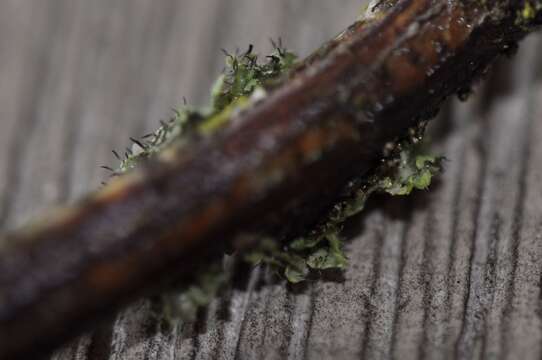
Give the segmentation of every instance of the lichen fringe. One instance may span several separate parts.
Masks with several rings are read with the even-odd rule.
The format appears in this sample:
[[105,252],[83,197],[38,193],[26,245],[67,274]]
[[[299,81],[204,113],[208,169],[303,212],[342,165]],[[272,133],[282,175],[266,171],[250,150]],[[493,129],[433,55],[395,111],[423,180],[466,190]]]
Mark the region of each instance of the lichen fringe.
[[[387,155],[374,171],[348,184],[341,201],[336,204],[321,223],[304,236],[293,239],[285,244],[275,239],[262,235],[257,248],[241,256],[243,260],[255,265],[264,264],[269,266],[291,283],[303,282],[311,273],[333,269],[344,270],[349,262],[344,252],[341,231],[345,221],[362,210],[371,194],[379,192],[394,195],[408,195],[415,189],[425,189],[430,185],[432,177],[440,171],[441,159],[421,154],[421,145],[425,124],[411,130],[407,137],[387,146]],[[151,158],[173,144],[188,144],[192,136],[209,136],[227,124],[232,115],[266,96],[266,89],[280,81],[296,64],[297,56],[283,48],[279,41],[272,53],[262,62],[251,46],[242,54],[226,54],[226,68],[212,88],[210,104],[202,109],[196,109],[186,105],[175,111],[170,119],[162,123],[158,130],[139,139],[131,139],[134,143],[131,149],[127,149],[114,175],[119,176],[137,167],[143,160]],[[196,282],[189,286],[164,293],[164,311],[168,319],[181,318],[187,320],[194,320],[198,310],[211,302],[228,281],[228,273],[224,271],[222,264],[212,264],[201,270]]]

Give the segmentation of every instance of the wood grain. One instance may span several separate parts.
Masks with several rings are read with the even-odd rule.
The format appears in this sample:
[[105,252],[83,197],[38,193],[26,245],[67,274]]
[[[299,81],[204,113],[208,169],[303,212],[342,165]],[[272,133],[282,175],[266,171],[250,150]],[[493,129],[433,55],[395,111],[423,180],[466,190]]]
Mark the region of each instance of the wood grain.
[[[540,358],[542,351],[541,271],[542,260],[542,88],[539,79],[542,68],[540,37],[531,37],[511,64],[500,65],[488,84],[480,87],[469,103],[453,103],[434,126],[435,150],[450,159],[438,185],[409,199],[376,198],[365,213],[348,224],[350,266],[343,281],[317,281],[297,290],[269,282],[265,269],[255,269],[249,277],[239,279],[225,298],[215,301],[201,321],[164,330],[152,314],[150,301],[141,301],[122,312],[115,320],[56,353],[54,359],[264,359],[451,358]],[[359,1],[249,0],[163,0],[157,3],[143,0],[51,0],[28,2],[0,0],[0,227],[6,229],[15,227],[57,203],[74,198],[95,187],[107,176],[98,166],[115,164],[110,149],[129,146],[128,137],[152,130],[185,95],[190,102],[203,103],[212,80],[222,67],[220,48],[234,49],[252,43],[263,51],[269,48],[267,37],[282,37],[287,45],[305,54],[351,22],[360,8]]]

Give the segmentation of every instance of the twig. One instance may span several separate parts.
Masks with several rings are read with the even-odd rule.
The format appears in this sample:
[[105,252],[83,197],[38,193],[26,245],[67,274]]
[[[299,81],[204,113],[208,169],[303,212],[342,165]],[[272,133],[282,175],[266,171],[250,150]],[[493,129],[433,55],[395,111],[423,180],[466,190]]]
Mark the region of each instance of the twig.
[[385,16],[376,14],[373,19],[359,22],[300,67],[287,82],[272,91],[264,100],[235,116],[231,125],[209,138],[204,138],[183,149],[169,149],[139,170],[114,180],[101,191],[39,223],[7,236],[0,257],[0,359],[13,359],[47,352],[136,297],[156,288],[168,273],[180,273],[181,280],[190,281],[200,265],[218,257],[226,248],[248,246],[235,241],[238,235],[281,222],[285,235],[294,234],[312,223],[332,204],[334,199],[349,180],[370,170],[382,155],[382,149],[421,121],[432,117],[446,97],[469,86],[499,54],[505,53],[541,21],[541,1],[517,0],[476,1],[458,0],[400,0]]

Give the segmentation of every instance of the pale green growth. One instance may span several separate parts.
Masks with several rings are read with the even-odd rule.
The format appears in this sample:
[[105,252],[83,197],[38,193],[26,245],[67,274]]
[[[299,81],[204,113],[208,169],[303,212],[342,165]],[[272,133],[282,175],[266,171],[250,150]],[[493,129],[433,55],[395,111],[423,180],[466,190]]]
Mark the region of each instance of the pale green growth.
[[235,55],[227,54],[226,63],[227,70],[217,81],[214,86],[212,92],[212,102],[211,107],[215,113],[223,110],[240,98],[250,96],[257,88],[266,86],[271,82],[281,76],[293,67],[297,61],[297,55],[287,51],[280,46],[275,45],[275,50],[271,55],[267,57],[268,61],[264,64],[258,64],[258,56],[252,52],[252,45],[244,55]]
[[526,2],[522,11],[521,12],[521,17],[525,20],[529,21],[535,18],[536,14],[536,10],[533,5],[529,2]]
[[[189,141],[190,136],[209,136],[227,124],[233,114],[250,106],[254,99],[260,99],[264,94],[267,87],[272,86],[296,64],[297,56],[283,48],[279,43],[271,55],[267,56],[264,63],[259,62],[258,56],[252,52],[252,46],[243,54],[227,54],[225,70],[212,87],[210,105],[201,109],[197,109],[186,106],[174,111],[173,116],[166,122],[162,122],[161,127],[153,133],[139,140],[135,140],[132,149],[127,150],[124,158],[116,171],[117,176],[123,174],[138,166],[144,160],[153,157],[173,143],[185,143]],[[167,293],[162,296],[164,312],[167,319],[174,319],[195,320],[198,309],[206,306],[214,299],[229,277],[220,264],[213,264],[202,270],[195,283],[186,288]]]
[[211,303],[212,300],[216,298],[223,285],[228,281],[229,277],[227,272],[225,272],[219,264],[214,264],[200,274],[195,283],[187,288],[162,295],[164,307],[163,308],[166,319],[170,320],[180,318],[188,321],[192,321],[196,320],[196,316],[199,309],[204,307]]
[[116,172],[117,175],[123,174],[137,166],[143,160],[152,157],[174,142],[187,142],[191,134],[207,136],[225,125],[236,111],[242,110],[250,105],[250,96],[258,89],[264,89],[280,78],[294,66],[297,60],[297,56],[278,45],[274,45],[275,49],[271,55],[267,56],[264,63],[259,62],[259,56],[252,52],[252,46],[244,54],[227,54],[225,70],[212,87],[210,104],[203,108],[197,109],[186,106],[174,111],[173,116],[167,121],[162,123],[158,130],[138,140],[134,140],[132,148],[127,150]]
[[[415,189],[427,189],[433,176],[440,170],[440,159],[419,154],[418,145],[423,128],[412,132],[410,139],[395,144],[393,153],[371,175],[361,182],[352,182],[348,188],[349,197],[334,206],[324,222],[311,231],[285,245],[272,238],[261,238],[258,248],[244,255],[244,259],[252,264],[265,264],[275,269],[292,283],[305,281],[312,271],[335,269],[344,270],[348,264],[340,234],[344,221],[363,210],[369,196],[376,192],[384,192],[394,195],[407,195]],[[143,160],[154,156],[169,145],[188,142],[191,136],[209,136],[227,124],[232,115],[250,106],[254,99],[265,96],[265,90],[296,65],[296,56],[276,45],[275,50],[263,64],[258,62],[258,56],[252,53],[252,46],[246,53],[238,55],[227,54],[225,71],[215,83],[212,89],[210,105],[202,109],[196,109],[185,106],[175,111],[173,116],[156,131],[140,140],[134,140],[135,144],[122,161],[116,174],[122,174],[134,168]],[[227,281],[228,277],[220,263],[216,263],[202,270],[196,282],[189,287],[163,295],[165,315],[168,319],[179,318],[194,320],[198,310],[211,302]]]
[[426,190],[431,183],[433,176],[441,171],[441,159],[437,157],[422,155],[420,141],[424,128],[419,128],[410,139],[400,142],[395,147],[394,154],[387,159],[369,176],[364,178],[363,182],[350,184],[350,197],[335,205],[327,217],[326,221],[305,236],[293,240],[287,246],[280,248],[278,244],[268,240],[259,248],[246,256],[246,260],[254,264],[265,263],[273,267],[291,283],[298,283],[306,280],[311,271],[335,269],[344,270],[348,264],[340,234],[343,225],[346,220],[362,211],[370,195],[377,192],[400,196],[408,195],[414,190]]
[[542,12],[542,1],[538,0],[525,0],[523,7],[519,10],[516,21],[517,25],[528,27],[530,25],[535,21],[537,17],[539,17]]
[[202,115],[200,111],[186,107],[179,110],[175,110],[173,116],[166,122],[162,122],[161,126],[158,130],[134,143],[131,149],[127,149],[125,155],[116,171],[118,175],[123,174],[136,167],[143,160],[154,156],[174,141],[182,141],[189,128],[195,123],[201,121]]
[[227,106],[222,110],[214,115],[211,116],[197,124],[197,133],[204,135],[210,135],[227,124],[231,118],[235,111],[240,111],[246,108],[250,105],[250,100],[247,96],[242,96],[235,99],[232,103]]

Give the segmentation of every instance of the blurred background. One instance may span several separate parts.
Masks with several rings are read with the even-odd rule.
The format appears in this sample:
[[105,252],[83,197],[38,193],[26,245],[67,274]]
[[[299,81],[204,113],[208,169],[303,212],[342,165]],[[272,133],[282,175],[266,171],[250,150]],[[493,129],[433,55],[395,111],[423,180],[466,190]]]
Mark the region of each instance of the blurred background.
[[[351,221],[346,232],[350,265],[342,280],[312,282],[302,289],[290,289],[283,284],[269,284],[264,269],[255,269],[246,282],[230,290],[224,298],[216,301],[198,323],[162,328],[148,301],[139,301],[110,322],[56,353],[54,359],[278,359],[439,358],[540,358],[542,351],[542,304],[540,291],[542,260],[542,92],[540,85],[542,48],[540,35],[526,41],[514,59],[500,62],[467,103],[448,102],[432,129],[433,150],[448,157],[446,171],[430,191],[404,199],[376,198],[363,215]],[[15,228],[55,204],[72,200],[97,187],[109,175],[99,165],[117,166],[111,149],[121,150],[131,145],[129,139],[153,131],[185,97],[190,104],[205,105],[211,84],[223,68],[224,57],[221,50],[246,49],[250,43],[263,55],[271,49],[269,39],[282,38],[284,45],[304,56],[354,21],[362,8],[362,0],[0,0],[0,230]]]
[[118,0],[112,1],[56,0],[34,1],[0,0],[0,160],[0,225],[18,225],[53,203],[77,196],[99,185],[106,175],[98,165],[113,165],[112,148],[121,150],[129,145],[129,136],[139,136],[157,128],[160,120],[169,117],[171,109],[182,103],[183,96],[191,104],[205,104],[213,81],[223,68],[224,58],[221,49],[232,51],[252,45],[265,56],[270,49],[270,39],[282,38],[285,44],[303,55],[354,21],[361,8],[359,0],[324,1],[284,0],[275,1],[253,0]]

